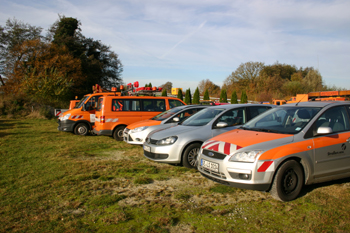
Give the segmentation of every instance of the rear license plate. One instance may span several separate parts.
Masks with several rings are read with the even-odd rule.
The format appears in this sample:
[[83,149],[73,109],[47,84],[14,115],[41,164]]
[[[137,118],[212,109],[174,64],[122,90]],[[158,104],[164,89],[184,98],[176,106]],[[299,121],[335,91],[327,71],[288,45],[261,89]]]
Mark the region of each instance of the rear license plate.
[[201,159],[201,166],[215,172],[219,172],[219,165],[218,163],[214,163],[209,161],[207,161],[203,159]]
[[144,151],[151,152],[151,148],[148,146],[144,145],[143,147]]

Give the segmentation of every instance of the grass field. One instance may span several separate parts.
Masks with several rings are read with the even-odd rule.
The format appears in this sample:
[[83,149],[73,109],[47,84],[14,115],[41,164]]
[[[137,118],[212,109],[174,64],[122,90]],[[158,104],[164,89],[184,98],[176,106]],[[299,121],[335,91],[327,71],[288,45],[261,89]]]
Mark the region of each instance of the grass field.
[[292,202],[284,203],[272,199],[269,193],[232,188],[217,184],[202,177],[198,172],[178,166],[156,163],[143,157],[142,147],[129,145],[104,136],[78,136],[57,131],[57,124],[54,120],[34,119],[12,120],[0,119],[0,232],[177,232],[350,232],[350,179],[343,180],[305,187],[301,196]]

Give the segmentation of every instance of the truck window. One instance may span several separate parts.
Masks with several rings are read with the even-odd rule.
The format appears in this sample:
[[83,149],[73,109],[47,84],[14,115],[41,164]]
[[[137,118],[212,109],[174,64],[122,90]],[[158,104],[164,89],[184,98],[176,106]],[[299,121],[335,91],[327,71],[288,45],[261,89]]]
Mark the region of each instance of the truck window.
[[96,109],[99,97],[103,96],[101,95],[97,95],[99,96],[94,96],[89,99],[87,103],[86,101],[86,110],[92,110]]
[[140,111],[140,100],[121,99],[113,99],[112,102],[112,111]]
[[143,100],[142,101],[142,110],[145,111],[165,111],[165,100],[163,99],[145,99]]
[[102,109],[103,102],[103,98],[99,98],[98,100],[98,104],[96,110],[99,111]]
[[169,103],[170,107],[171,108],[184,105],[181,101],[172,99],[169,99]]

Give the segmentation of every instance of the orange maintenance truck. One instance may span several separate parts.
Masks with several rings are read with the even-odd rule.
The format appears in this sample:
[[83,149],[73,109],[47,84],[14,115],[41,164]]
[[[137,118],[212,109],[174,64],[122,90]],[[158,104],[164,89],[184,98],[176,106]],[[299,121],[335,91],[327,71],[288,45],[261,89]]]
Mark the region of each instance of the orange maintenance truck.
[[102,135],[113,136],[115,140],[122,141],[123,139],[123,131],[127,125],[143,120],[149,119],[164,111],[174,107],[186,105],[183,101],[177,98],[171,97],[138,96],[103,96],[99,98],[95,117],[95,126],[93,129],[93,134]]
[[121,92],[116,92],[116,88],[112,88],[112,91],[102,91],[100,87],[97,85],[93,89],[95,93],[85,95],[75,107],[63,113],[58,119],[58,130],[66,132],[73,132],[77,135],[81,135],[85,136],[91,131],[94,125],[95,119],[95,112],[97,104],[99,97],[111,95],[112,96],[121,96]]

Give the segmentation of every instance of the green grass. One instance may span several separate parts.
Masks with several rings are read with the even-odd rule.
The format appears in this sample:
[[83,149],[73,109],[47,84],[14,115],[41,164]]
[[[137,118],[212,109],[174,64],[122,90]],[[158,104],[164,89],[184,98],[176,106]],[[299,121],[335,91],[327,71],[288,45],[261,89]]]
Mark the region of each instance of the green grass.
[[292,202],[284,203],[275,200],[267,193],[228,187],[217,184],[202,177],[198,172],[178,166],[156,163],[145,158],[142,154],[142,147],[129,145],[104,136],[88,136],[84,137],[57,131],[57,123],[53,120],[36,119],[16,120],[0,119],[0,232],[350,232],[350,179],[305,187],[301,196]]

